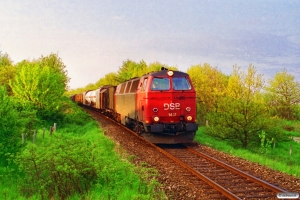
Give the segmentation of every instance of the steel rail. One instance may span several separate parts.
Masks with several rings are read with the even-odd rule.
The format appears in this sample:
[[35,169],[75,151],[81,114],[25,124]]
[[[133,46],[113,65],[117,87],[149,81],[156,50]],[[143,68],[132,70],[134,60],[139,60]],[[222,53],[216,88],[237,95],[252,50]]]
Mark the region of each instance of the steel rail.
[[[125,126],[118,123],[115,124],[122,127],[132,133],[139,138],[144,141],[157,150],[184,168],[192,174],[200,179],[206,183],[226,197],[232,200],[242,199],[228,190],[217,183],[210,179],[206,176],[198,172],[181,161],[174,156],[154,144],[149,142],[145,139],[130,129]],[[185,146],[187,150],[204,158],[233,172],[243,177],[253,181],[274,192],[279,192],[286,193],[288,192],[284,190],[268,183],[251,175],[246,173],[218,160],[211,157],[184,145]],[[116,121],[98,112],[100,114],[106,118],[107,119],[113,122],[117,122]]]
[[283,192],[281,193],[286,193],[288,192],[284,190],[267,182],[260,179],[242,171],[223,162],[209,156],[193,149],[194,148],[187,147],[187,150],[202,157],[203,157],[208,160],[233,172],[241,176],[258,184],[276,193]]
[[[130,129],[118,123],[115,123],[120,126],[121,126],[128,131],[132,133],[139,138],[144,141],[157,150],[175,162],[179,165],[184,168],[195,176],[197,177],[219,192],[226,197],[232,200],[240,200],[242,199],[229,191],[225,188],[213,181],[204,175],[198,172],[187,165],[169,153],[165,151],[161,148],[152,143],[148,142],[147,140],[142,137],[141,137],[136,133]],[[107,119],[108,119],[115,122],[115,121],[107,117]]]
[[171,159],[194,175],[199,178],[219,192],[228,198],[234,200],[238,200],[242,199],[240,198],[223,187],[210,179],[204,175],[196,171],[178,159],[172,155],[165,151],[161,148],[157,147],[158,146],[153,145],[156,149]]

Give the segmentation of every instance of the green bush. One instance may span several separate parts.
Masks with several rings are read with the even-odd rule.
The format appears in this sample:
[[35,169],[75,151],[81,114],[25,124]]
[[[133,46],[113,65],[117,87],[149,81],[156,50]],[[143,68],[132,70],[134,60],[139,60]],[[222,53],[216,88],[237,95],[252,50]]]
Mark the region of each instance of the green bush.
[[95,147],[95,143],[91,143],[90,141],[77,137],[70,137],[66,135],[55,134],[51,140],[46,140],[40,145],[31,144],[29,143],[22,153],[17,157],[16,161],[24,173],[24,182],[22,183],[21,190],[23,195],[28,196],[32,195],[32,191],[37,191],[43,197],[59,197],[63,199],[75,193],[83,194],[87,192],[99,178],[99,172],[103,167],[100,162],[96,153],[102,153]]
[[[43,129],[37,130],[37,137],[33,145],[32,135],[26,140],[22,150],[15,156],[11,155],[9,160],[15,162],[4,166],[0,166],[0,184],[2,188],[0,192],[0,199],[110,199],[166,199],[164,192],[160,189],[160,185],[155,179],[158,175],[156,170],[142,166],[136,167],[129,163],[127,159],[121,158],[116,154],[114,143],[106,138],[99,128],[99,125],[85,112],[75,104],[68,101],[63,105],[64,113],[62,121],[58,122],[58,129],[51,136],[47,130],[45,137],[42,137]],[[25,124],[28,130],[36,129],[42,125],[50,125],[50,121],[40,121],[34,112],[22,110],[23,120],[21,121],[23,125],[22,130],[24,130]],[[17,141],[21,141],[20,135]]]
[[14,103],[9,96],[8,96],[5,88],[1,86],[0,89],[0,164],[7,164],[6,160],[9,154],[18,152],[21,146],[20,143],[20,131],[18,127],[18,121],[19,117],[18,113],[14,108]]
[[48,135],[43,139],[37,137],[36,144],[33,144],[29,141],[22,153],[17,156],[15,161],[19,167],[21,174],[18,185],[19,185],[20,197],[35,199],[81,199],[84,197],[90,199],[165,199],[165,195],[159,188],[159,184],[155,179],[158,175],[156,170],[142,166],[136,167],[129,163],[126,158],[121,159],[115,152],[115,146],[113,142],[109,140],[99,131],[97,123],[90,121],[81,130],[79,125],[65,126],[54,133],[51,137]]
[[93,121],[90,115],[89,115],[80,107],[76,104],[68,100],[68,104],[65,107],[65,113],[62,123],[68,126],[72,125],[79,125],[81,126],[86,124],[91,121]]

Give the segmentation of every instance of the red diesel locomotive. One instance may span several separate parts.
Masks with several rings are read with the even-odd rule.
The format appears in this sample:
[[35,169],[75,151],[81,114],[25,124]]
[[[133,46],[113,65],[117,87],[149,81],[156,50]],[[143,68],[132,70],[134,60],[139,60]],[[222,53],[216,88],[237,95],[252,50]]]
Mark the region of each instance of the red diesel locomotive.
[[196,123],[196,93],[188,74],[182,72],[163,69],[162,71],[150,73],[138,78],[134,78],[116,86],[103,86],[96,90],[84,92],[83,94],[78,94],[73,97],[73,100],[86,106],[92,107],[102,112],[124,125],[132,129],[147,140],[153,143],[171,144],[192,142],[198,127]]

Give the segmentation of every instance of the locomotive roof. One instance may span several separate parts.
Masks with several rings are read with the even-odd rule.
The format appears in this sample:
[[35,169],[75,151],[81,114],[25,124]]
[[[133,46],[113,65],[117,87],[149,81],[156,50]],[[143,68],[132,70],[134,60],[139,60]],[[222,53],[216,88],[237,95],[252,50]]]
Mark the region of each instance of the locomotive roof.
[[174,75],[177,76],[185,76],[188,74],[180,71],[168,70],[160,70],[162,71],[153,72],[146,75],[159,76],[166,76],[168,71],[173,71]]
[[[130,79],[123,82],[123,83],[129,81],[131,81],[135,79],[140,79],[142,77],[146,76],[168,76],[167,73],[168,71],[172,71],[173,73],[173,77],[174,75],[177,76],[186,76],[189,74],[180,71],[170,70],[165,69],[165,70],[158,71],[154,72],[150,72],[146,74],[145,74],[140,77],[134,77]],[[122,84],[121,82],[120,84]]]
[[116,87],[112,85],[106,85],[99,87],[99,88],[103,89],[112,87]]

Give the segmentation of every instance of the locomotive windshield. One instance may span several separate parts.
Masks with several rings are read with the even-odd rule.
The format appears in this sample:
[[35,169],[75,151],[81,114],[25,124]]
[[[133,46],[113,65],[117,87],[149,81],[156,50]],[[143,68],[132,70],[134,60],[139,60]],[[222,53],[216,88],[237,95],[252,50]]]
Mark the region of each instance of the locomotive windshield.
[[[175,90],[191,90],[191,85],[189,81],[186,77],[172,77],[172,88]],[[170,90],[170,78],[162,78],[154,77],[151,84],[151,90]]]
[[187,78],[185,77],[173,77],[172,80],[172,85],[174,90],[190,90],[191,88],[191,86]]
[[155,77],[157,78],[153,78],[151,86],[151,90],[169,90],[170,88],[170,82],[169,78],[159,78]]

